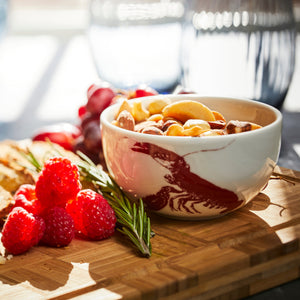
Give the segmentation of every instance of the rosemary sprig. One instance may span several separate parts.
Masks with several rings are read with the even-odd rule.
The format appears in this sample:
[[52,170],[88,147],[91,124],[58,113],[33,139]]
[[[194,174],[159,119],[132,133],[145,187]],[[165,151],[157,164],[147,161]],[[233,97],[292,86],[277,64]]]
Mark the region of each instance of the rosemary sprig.
[[36,158],[32,152],[27,150],[26,154],[25,152],[20,152],[20,154],[36,169],[33,171],[40,172],[42,170],[42,166],[41,164]]
[[80,173],[84,180],[92,182],[98,193],[101,193],[107,200],[115,212],[117,220],[117,230],[128,237],[141,253],[145,257],[151,257],[151,244],[150,239],[154,234],[151,230],[150,219],[145,212],[142,200],[140,198],[138,205],[134,202],[132,203],[126,195],[109,175],[104,171],[96,166],[87,156],[80,152],[76,153],[80,156],[81,161],[77,163]]

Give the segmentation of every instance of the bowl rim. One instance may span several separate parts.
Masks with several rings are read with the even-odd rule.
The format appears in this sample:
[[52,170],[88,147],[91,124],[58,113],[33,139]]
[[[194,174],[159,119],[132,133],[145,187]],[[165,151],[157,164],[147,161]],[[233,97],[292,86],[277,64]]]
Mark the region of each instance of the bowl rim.
[[255,104],[255,106],[265,108],[271,110],[275,116],[275,120],[269,124],[257,130],[242,132],[238,134],[234,134],[218,136],[204,136],[199,139],[195,137],[189,136],[167,136],[146,134],[125,129],[112,124],[107,117],[113,110],[117,110],[117,107],[120,107],[121,103],[117,103],[112,105],[108,107],[101,113],[100,120],[100,126],[106,126],[110,129],[121,133],[131,138],[140,139],[142,138],[145,141],[152,141],[156,140],[157,142],[170,141],[177,143],[185,142],[192,143],[199,143],[199,141],[206,141],[220,139],[224,140],[228,139],[237,138],[245,138],[250,135],[257,136],[255,135],[263,134],[267,131],[281,124],[282,122],[282,113],[276,108],[268,104],[256,101],[251,99],[245,98],[226,97],[216,96],[207,96],[196,94],[181,94],[177,95],[169,94],[159,94],[159,95],[136,98],[130,99],[130,101],[142,101],[158,99],[164,98],[168,98],[180,101],[181,100],[188,100],[199,99],[201,103],[201,98],[210,99],[221,99],[240,102],[244,102],[250,104]]

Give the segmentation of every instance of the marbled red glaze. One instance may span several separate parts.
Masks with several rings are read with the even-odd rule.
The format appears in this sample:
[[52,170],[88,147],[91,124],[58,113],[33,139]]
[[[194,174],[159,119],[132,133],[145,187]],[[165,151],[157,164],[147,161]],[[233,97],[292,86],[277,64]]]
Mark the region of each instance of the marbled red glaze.
[[147,143],[135,143],[131,150],[137,152],[143,153],[150,156],[158,163],[169,171],[171,173],[164,176],[166,180],[170,185],[162,187],[156,194],[152,194],[142,198],[148,208],[157,211],[169,205],[172,210],[183,211],[193,214],[194,213],[202,213],[196,209],[196,205],[200,203],[206,207],[214,209],[221,209],[219,213],[224,213],[232,211],[241,206],[243,201],[238,199],[237,195],[233,192],[219,187],[191,172],[190,169],[190,165],[186,163],[184,157],[180,156],[173,152],[153,144]]

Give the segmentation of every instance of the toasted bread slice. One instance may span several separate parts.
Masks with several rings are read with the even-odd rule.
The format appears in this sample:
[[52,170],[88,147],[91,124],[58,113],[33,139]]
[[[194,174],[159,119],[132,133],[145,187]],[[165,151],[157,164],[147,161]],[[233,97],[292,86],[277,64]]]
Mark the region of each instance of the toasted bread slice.
[[6,190],[12,193],[16,191],[21,184],[26,183],[33,184],[35,181],[35,172],[30,171],[28,163],[18,151],[16,147],[19,145],[15,142],[9,141],[5,141],[0,143],[0,185]]
[[33,184],[35,183],[38,175],[35,171],[33,167],[22,154],[23,151],[31,151],[41,164],[45,162],[48,158],[59,155],[67,157],[72,161],[75,162],[79,160],[78,156],[72,152],[68,151],[57,145],[46,143],[48,142],[33,142],[30,140],[15,141],[7,140],[0,143],[0,185],[9,192],[14,193],[23,183]]
[[63,156],[68,158],[75,163],[80,159],[77,155],[70,151],[68,151],[58,145],[40,141],[33,142],[30,140],[15,141],[10,140],[0,141],[0,222],[9,212],[14,203],[13,195],[22,184],[35,184],[38,177],[38,174],[29,161],[21,154],[25,151],[30,151],[42,165],[48,158],[55,156]]
[[11,209],[14,204],[14,201],[12,196],[11,193],[10,193],[0,186],[0,226],[4,217],[5,218],[7,216]]

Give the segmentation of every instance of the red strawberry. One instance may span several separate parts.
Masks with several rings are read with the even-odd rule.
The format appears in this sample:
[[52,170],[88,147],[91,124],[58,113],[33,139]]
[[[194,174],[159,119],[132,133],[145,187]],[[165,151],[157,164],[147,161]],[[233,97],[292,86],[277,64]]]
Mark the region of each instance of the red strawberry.
[[55,206],[59,206],[64,208],[67,202],[76,198],[77,194],[81,190],[81,185],[79,179],[79,174],[77,166],[70,161],[69,159],[61,157],[53,157],[46,162],[36,183],[36,195],[42,206],[44,210]]
[[41,241],[45,244],[54,247],[62,247],[67,246],[71,242],[74,237],[75,232],[74,229],[74,222],[72,218],[66,211],[66,210],[60,207],[53,207],[44,215],[44,219],[46,227],[44,234]]
[[32,214],[27,212],[24,208],[20,207],[15,207],[10,213],[3,227],[1,241],[6,250],[14,255],[18,255],[27,251],[38,243],[42,236],[44,232],[45,228],[45,224],[43,219]]
[[73,218],[77,234],[82,237],[94,240],[101,240],[107,238],[113,234],[116,222],[115,214],[113,210],[110,206],[105,198],[101,195],[91,190],[87,189],[79,192],[76,199],[71,202],[67,204],[66,208],[69,213]]

